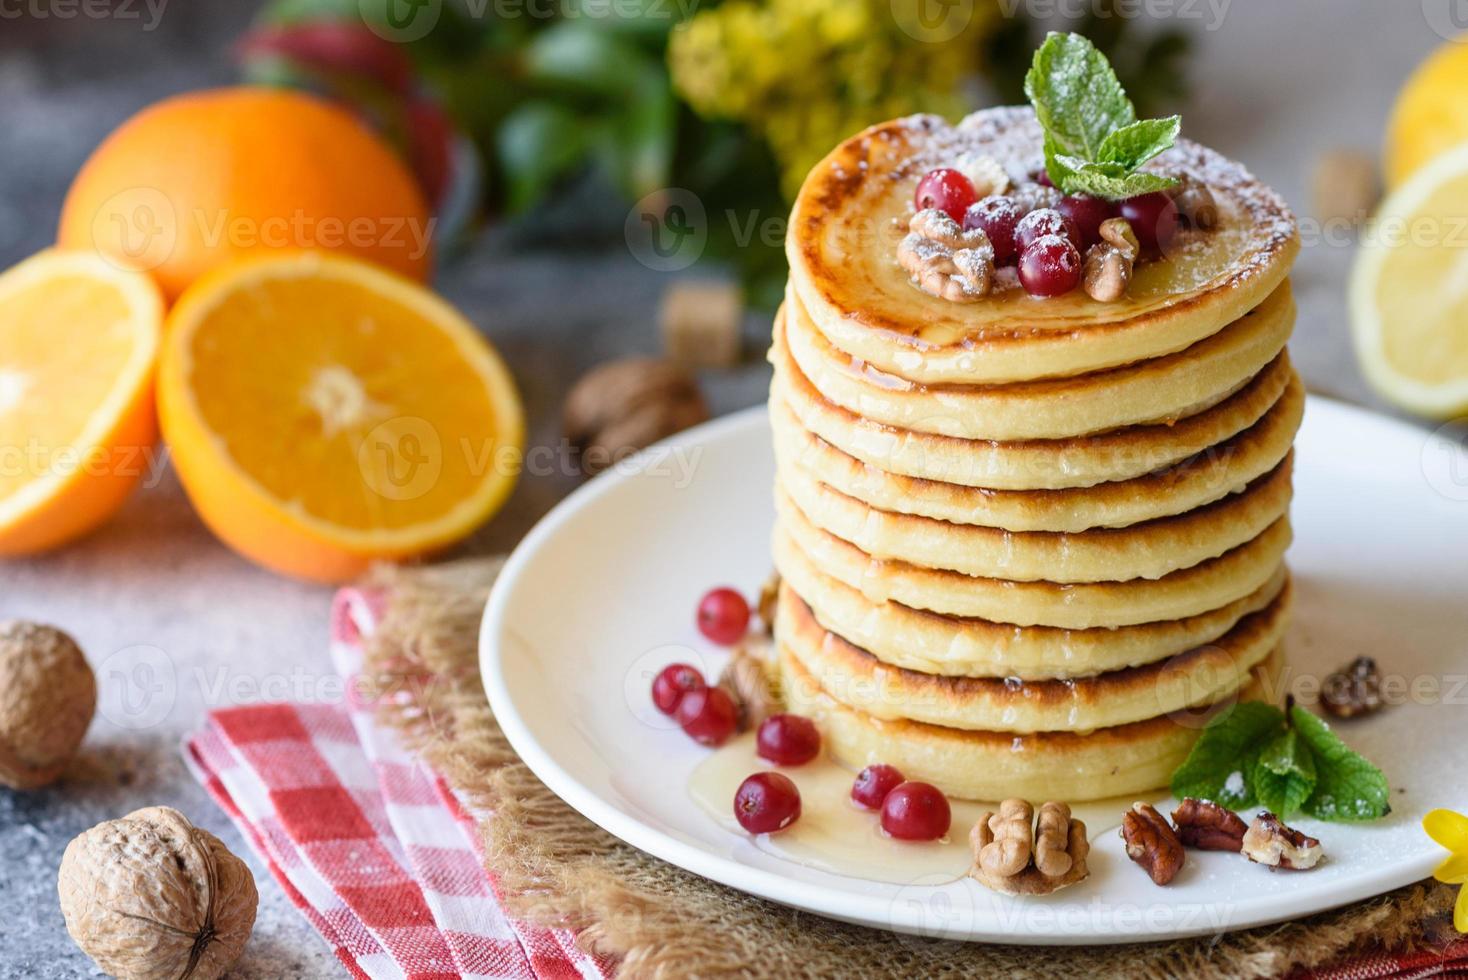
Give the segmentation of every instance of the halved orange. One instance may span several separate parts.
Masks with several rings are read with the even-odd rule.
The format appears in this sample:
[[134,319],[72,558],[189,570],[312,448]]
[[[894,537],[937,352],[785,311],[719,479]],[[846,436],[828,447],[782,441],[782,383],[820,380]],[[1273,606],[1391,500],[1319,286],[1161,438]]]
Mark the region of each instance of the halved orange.
[[175,467],[195,508],[214,533],[237,552],[275,571],[312,580],[336,583],[359,575],[373,560],[411,558],[442,548],[468,535],[491,516],[515,486],[523,447],[523,411],[513,381],[497,353],[460,313],[422,286],[360,260],[301,252],[234,263],[203,277],[183,295],[169,316],[159,375],[160,417]]
[[113,514],[144,475],[155,470],[157,429],[152,383],[163,315],[162,294],[146,275],[121,269],[93,253],[46,250],[0,275],[0,556],[28,555],[63,544],[95,528]]

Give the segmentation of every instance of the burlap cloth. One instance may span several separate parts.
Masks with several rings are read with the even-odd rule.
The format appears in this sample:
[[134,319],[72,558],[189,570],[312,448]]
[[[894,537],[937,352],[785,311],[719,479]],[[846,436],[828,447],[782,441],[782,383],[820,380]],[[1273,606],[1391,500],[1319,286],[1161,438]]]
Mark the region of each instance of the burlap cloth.
[[705,880],[632,848],[587,821],[541,784],[508,745],[487,704],[478,675],[477,641],[482,610],[500,561],[477,559],[411,570],[381,569],[369,584],[387,589],[388,602],[381,625],[368,644],[368,674],[397,696],[380,700],[384,720],[403,733],[413,749],[491,817],[479,824],[488,866],[501,884],[510,913],[543,925],[576,928],[590,947],[622,958],[622,976],[671,978],[692,976],[861,977],[1161,978],[1265,978],[1328,964],[1374,941],[1392,947],[1424,944],[1452,905],[1452,890],[1428,881],[1362,904],[1282,925],[1198,940],[1099,947],[1017,947],[924,940],[848,925],[776,905]]

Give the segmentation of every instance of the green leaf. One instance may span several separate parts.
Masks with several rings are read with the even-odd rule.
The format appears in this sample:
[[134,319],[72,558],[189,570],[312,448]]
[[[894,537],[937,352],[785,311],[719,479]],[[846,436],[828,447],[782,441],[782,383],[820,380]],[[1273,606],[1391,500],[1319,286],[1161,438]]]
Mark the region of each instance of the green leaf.
[[533,205],[553,183],[581,165],[585,161],[586,145],[584,129],[575,115],[557,103],[546,101],[528,101],[507,116],[496,135],[496,149],[508,183],[508,206],[513,213]]
[[1347,746],[1324,721],[1297,705],[1291,712],[1291,721],[1301,741],[1308,746],[1314,757],[1318,776],[1313,792],[1303,804],[1304,812],[1320,820],[1350,822],[1376,820],[1390,813],[1390,786],[1381,770]]
[[1119,200],[1141,194],[1164,190],[1177,184],[1177,179],[1153,173],[1129,170],[1120,163],[1095,163],[1062,154],[1047,157],[1047,169],[1054,184],[1066,194],[1082,193],[1111,200]]
[[1261,805],[1272,811],[1283,820],[1297,813],[1314,790],[1317,782],[1316,766],[1310,750],[1295,729],[1291,728],[1277,735],[1262,748],[1254,764],[1254,789]]
[[1102,143],[1111,132],[1131,125],[1136,119],[1135,111],[1108,60],[1090,41],[1080,35],[1051,32],[1036,53],[1025,81],[1025,89],[1042,126],[1063,152],[1096,161]]
[[1112,162],[1121,164],[1129,170],[1134,170],[1174,145],[1182,123],[1179,116],[1174,115],[1163,119],[1142,120],[1112,132],[1104,139],[1095,160],[1100,163]]
[[1241,809],[1255,804],[1256,798],[1250,779],[1253,761],[1261,746],[1274,737],[1284,728],[1285,714],[1275,707],[1259,702],[1243,702],[1215,718],[1206,726],[1188,758],[1174,773],[1171,786],[1172,792],[1180,799],[1188,797],[1210,800],[1230,809]]

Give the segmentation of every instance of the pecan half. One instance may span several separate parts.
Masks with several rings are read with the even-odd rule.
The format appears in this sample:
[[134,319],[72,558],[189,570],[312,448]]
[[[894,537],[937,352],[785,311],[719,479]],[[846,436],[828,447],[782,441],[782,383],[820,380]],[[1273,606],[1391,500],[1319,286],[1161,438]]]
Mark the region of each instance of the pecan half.
[[738,729],[744,731],[758,727],[765,719],[784,710],[771,675],[772,647],[768,638],[756,633],[750,633],[734,648],[731,658],[721,674],[718,683],[731,696],[739,710]]
[[1165,886],[1173,880],[1185,862],[1185,852],[1182,844],[1172,827],[1153,806],[1137,801],[1124,816],[1121,833],[1126,845],[1127,856],[1147,872],[1156,885]]
[[1337,718],[1348,719],[1372,713],[1382,708],[1384,704],[1381,694],[1381,677],[1377,663],[1373,658],[1362,656],[1329,675],[1324,683],[1320,706],[1329,714]]
[[1036,822],[1034,808],[1026,801],[1013,799],[1002,802],[998,813],[986,813],[971,830],[970,841],[975,860],[969,874],[990,889],[1007,894],[1044,895],[1084,880],[1089,874],[1087,863],[1089,843],[1084,822],[1072,819],[1069,807],[1063,803],[1047,802],[1041,808]]
[[1324,853],[1319,841],[1287,826],[1272,812],[1264,811],[1258,815],[1248,829],[1242,841],[1242,853],[1251,861],[1275,868],[1291,870],[1307,870],[1316,866]]
[[1178,837],[1184,846],[1202,850],[1239,852],[1248,827],[1237,814],[1211,801],[1188,798],[1171,814]]

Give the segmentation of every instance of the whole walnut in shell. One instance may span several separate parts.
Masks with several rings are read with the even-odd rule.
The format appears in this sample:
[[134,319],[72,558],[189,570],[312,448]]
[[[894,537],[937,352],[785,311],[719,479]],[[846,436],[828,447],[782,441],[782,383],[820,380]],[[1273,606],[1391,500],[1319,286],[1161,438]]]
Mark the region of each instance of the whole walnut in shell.
[[211,980],[222,976],[239,955],[252,931],[259,897],[250,870],[213,835],[192,825],[180,812],[167,807],[150,807],[98,825],[71,841],[63,855],[58,884],[61,906],[71,938],[106,972],[122,980]]
[[582,468],[589,476],[603,470],[628,454],[708,419],[709,409],[693,375],[672,362],[651,358],[634,357],[602,364],[581,378],[568,395],[564,409],[563,426],[568,441],[580,454]]
[[17,620],[0,621],[0,785],[26,790],[47,784],[59,777],[78,748],[94,715],[97,693],[94,675],[79,647],[66,633],[48,626]]

